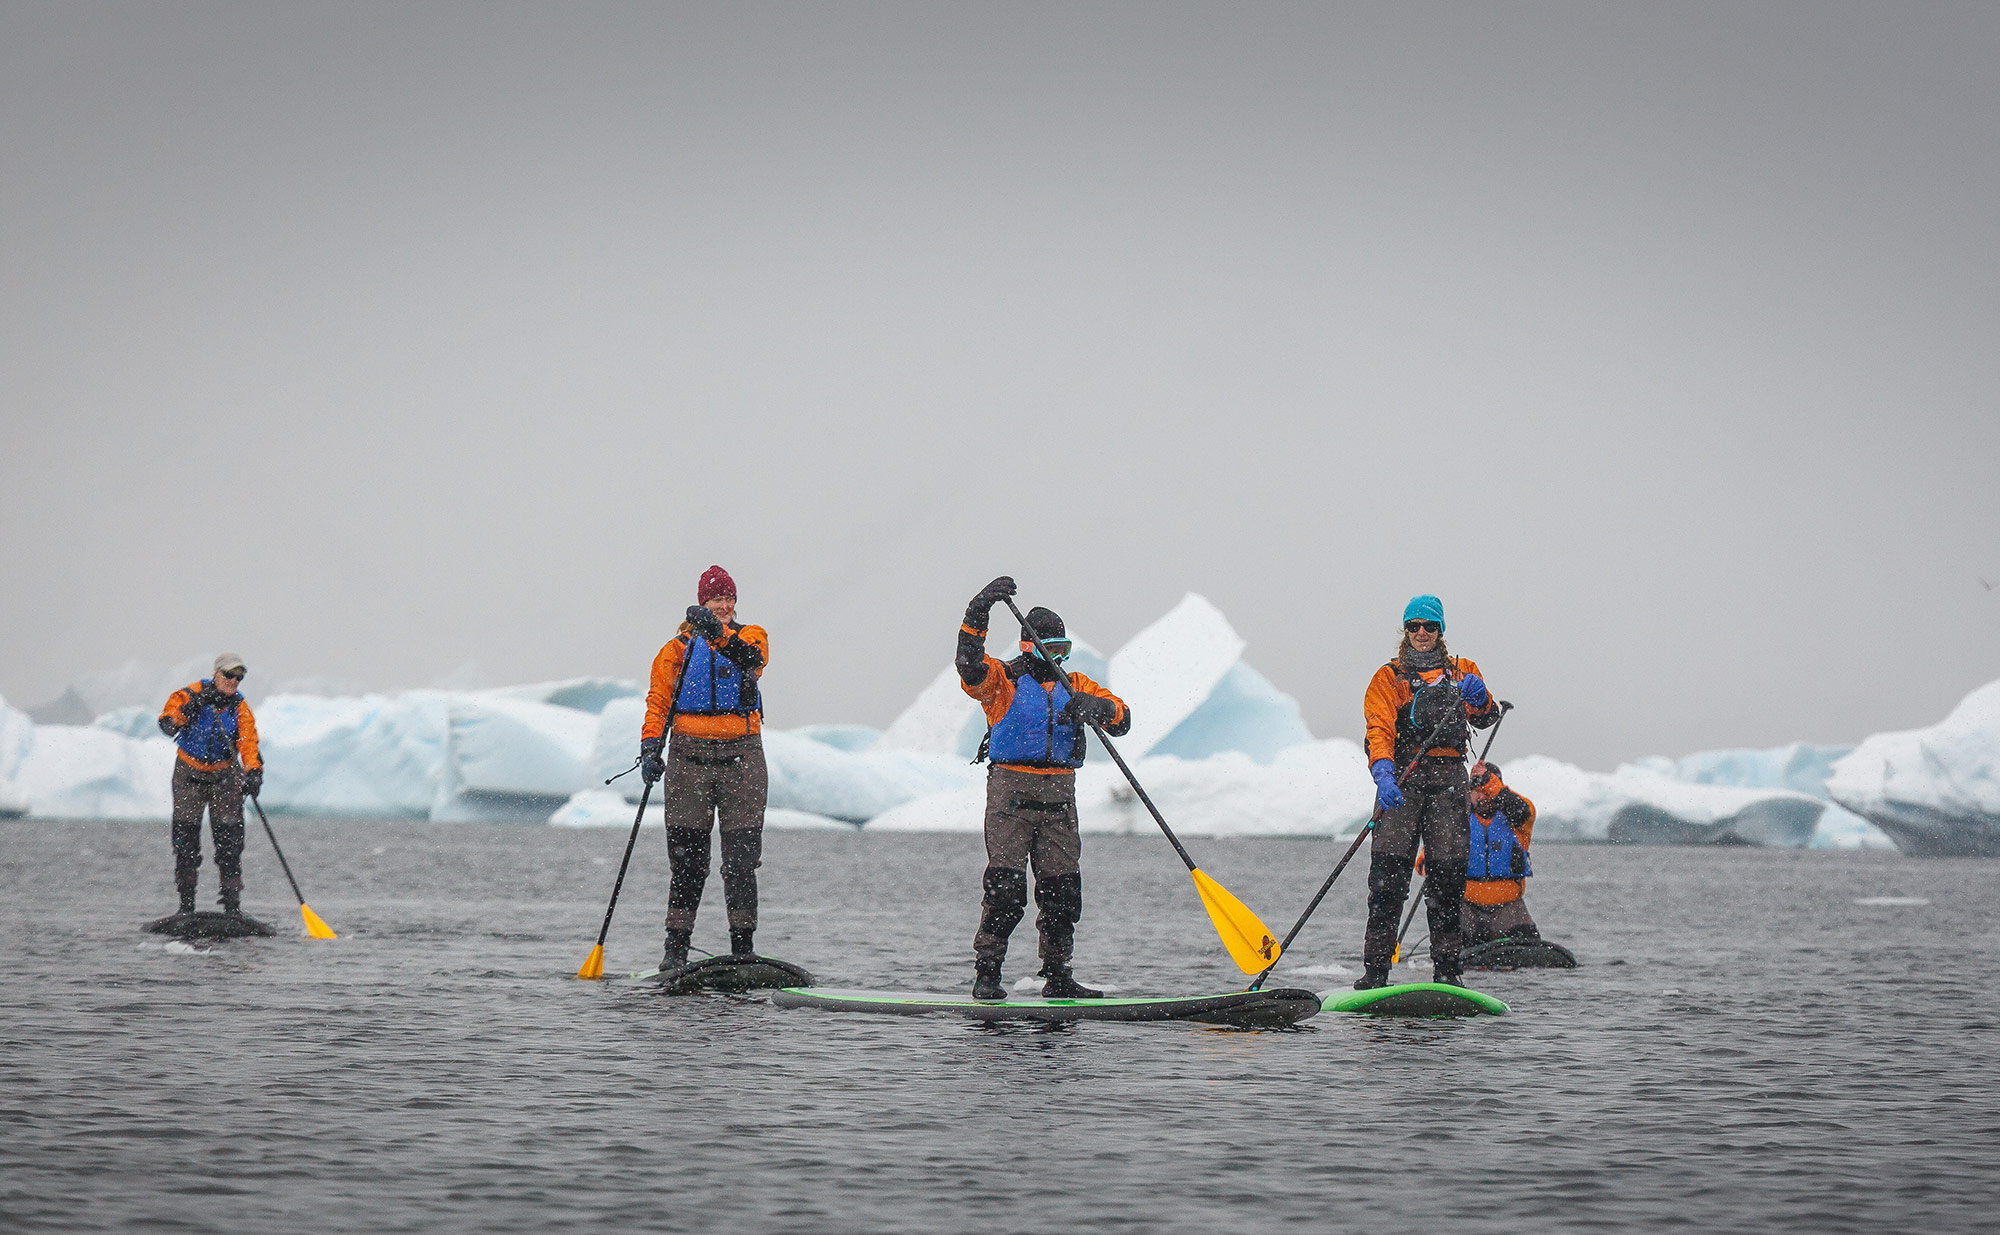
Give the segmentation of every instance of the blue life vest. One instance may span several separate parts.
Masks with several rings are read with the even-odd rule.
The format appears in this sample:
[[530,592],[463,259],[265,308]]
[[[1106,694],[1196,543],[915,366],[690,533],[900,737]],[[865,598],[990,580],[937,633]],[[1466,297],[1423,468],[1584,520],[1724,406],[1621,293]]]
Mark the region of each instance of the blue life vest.
[[716,652],[705,639],[689,632],[689,649],[683,663],[674,709],[677,715],[752,715],[761,708],[761,697],[755,679],[747,676],[737,664]]
[[1527,847],[1520,845],[1514,829],[1504,814],[1497,811],[1489,820],[1483,820],[1475,813],[1470,816],[1470,842],[1467,871],[1467,879],[1515,879],[1531,876]]
[[[236,752],[240,695],[231,695],[223,706],[198,706],[191,703],[182,709],[184,718],[194,713],[192,721],[175,736],[176,745],[190,758],[204,764],[229,763],[234,761]],[[212,680],[203,680],[196,689],[196,693],[212,688]]]
[[1059,680],[1047,690],[1025,672],[1017,681],[1013,699],[1006,713],[990,730],[986,754],[993,763],[1074,769],[1083,763],[1086,751],[1081,727],[1057,719],[1071,694]]

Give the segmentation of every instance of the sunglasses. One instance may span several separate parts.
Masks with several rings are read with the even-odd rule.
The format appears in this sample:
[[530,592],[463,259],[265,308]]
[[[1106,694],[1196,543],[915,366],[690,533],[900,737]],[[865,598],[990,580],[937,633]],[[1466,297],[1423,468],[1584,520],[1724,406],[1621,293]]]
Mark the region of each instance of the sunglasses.
[[216,676],[240,683],[245,678],[245,671],[221,671]]
[[1419,631],[1430,633],[1440,633],[1442,628],[1440,622],[1430,621],[1413,620],[1405,623],[1404,630],[1409,633],[1415,633]]

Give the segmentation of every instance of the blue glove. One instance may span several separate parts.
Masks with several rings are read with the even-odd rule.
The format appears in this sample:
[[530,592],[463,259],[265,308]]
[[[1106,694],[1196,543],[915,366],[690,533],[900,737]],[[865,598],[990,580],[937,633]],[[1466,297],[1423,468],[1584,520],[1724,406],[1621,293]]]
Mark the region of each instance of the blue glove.
[[1370,766],[1370,771],[1377,787],[1378,804],[1384,808],[1396,808],[1404,805],[1404,798],[1395,780],[1393,763],[1389,758],[1375,760]]
[[1467,674],[1459,683],[1462,698],[1476,708],[1484,708],[1489,700],[1488,690],[1481,677],[1475,674]]

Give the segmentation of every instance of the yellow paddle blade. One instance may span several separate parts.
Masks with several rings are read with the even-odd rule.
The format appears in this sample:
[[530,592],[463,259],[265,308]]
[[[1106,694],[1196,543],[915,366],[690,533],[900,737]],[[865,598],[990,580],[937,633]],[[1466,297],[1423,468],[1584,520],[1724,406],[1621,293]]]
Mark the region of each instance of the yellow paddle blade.
[[313,911],[302,903],[301,911],[307,934],[313,938],[327,940],[338,939],[337,934]]
[[1259,918],[1228,891],[1198,868],[1191,873],[1201,898],[1233,960],[1245,974],[1254,975],[1264,972],[1281,954],[1280,944]]
[[577,974],[577,978],[587,980],[598,979],[602,978],[604,967],[604,951],[602,945],[595,945]]

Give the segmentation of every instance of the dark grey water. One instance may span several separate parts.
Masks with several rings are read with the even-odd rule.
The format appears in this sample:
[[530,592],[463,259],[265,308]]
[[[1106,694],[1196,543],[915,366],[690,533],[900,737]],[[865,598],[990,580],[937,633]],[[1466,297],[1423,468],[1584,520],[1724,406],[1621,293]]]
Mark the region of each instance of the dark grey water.
[[[252,830],[249,906],[286,935],[193,951],[138,934],[137,923],[172,908],[165,826],[0,824],[6,976],[0,1039],[0,1225],[12,1229],[467,1230],[1214,1230],[1292,1222],[1393,1231],[1647,1228],[1989,1230],[2000,1174],[2000,932],[1992,925],[2000,862],[1737,850],[1539,849],[1532,902],[1545,929],[1586,961],[1578,973],[1490,974],[1480,984],[1515,1004],[1513,1016],[1469,1022],[1384,1022],[1324,1015],[1287,1034],[1102,1024],[1039,1030],[777,1010],[755,998],[665,998],[626,983],[573,980],[594,935],[624,833],[607,831],[279,822],[311,904],[345,936],[334,944],[305,941],[267,844]],[[982,856],[973,838],[772,833],[760,946],[844,985],[938,987],[964,984]],[[1240,985],[1172,854],[1159,838],[1089,838],[1079,972],[1131,992],[1182,993]],[[1282,929],[1338,854],[1326,841],[1194,841],[1205,867]],[[610,944],[612,970],[656,962],[665,842],[648,832]],[[1364,879],[1350,872],[1280,972],[1355,963]],[[720,943],[720,889],[713,881],[697,943]],[[1008,978],[1035,968],[1025,928]],[[1298,983],[1324,989],[1351,979],[1324,969]]]

